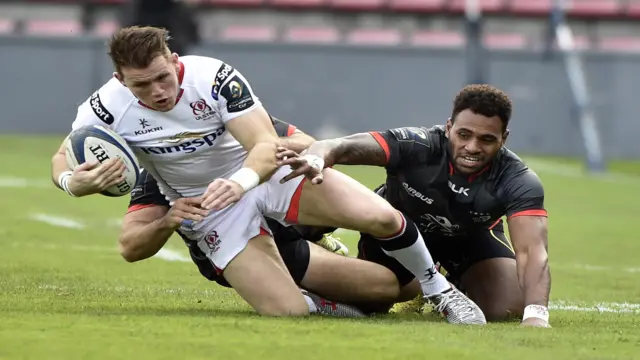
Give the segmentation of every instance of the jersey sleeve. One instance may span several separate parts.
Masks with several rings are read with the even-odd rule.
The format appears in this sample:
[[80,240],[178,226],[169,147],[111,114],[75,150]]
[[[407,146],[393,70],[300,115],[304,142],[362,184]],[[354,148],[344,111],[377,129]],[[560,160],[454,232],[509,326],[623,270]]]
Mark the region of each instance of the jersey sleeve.
[[544,206],[544,189],[541,181],[537,175],[532,171],[528,169],[515,176],[504,185],[504,191],[502,195],[502,200],[506,209],[506,215],[508,219],[519,216],[547,216],[547,212]]
[[92,96],[79,106],[76,117],[72,125],[72,131],[84,126],[97,125],[108,127],[115,121],[113,113],[108,110],[98,91],[96,91]]
[[413,127],[405,127],[401,128],[391,129],[379,132],[369,132],[375,139],[385,152],[387,160],[386,169],[392,169],[414,165],[426,161],[432,149],[430,137],[425,129]]
[[169,202],[160,191],[157,183],[153,176],[145,170],[143,170],[140,175],[139,181],[130,194],[130,200],[128,210],[127,212],[130,212],[153,206],[165,206],[169,207]]
[[279,138],[280,137],[286,137],[290,136],[294,133],[295,133],[297,129],[295,126],[281,120],[275,117],[271,116],[271,119],[276,132]]
[[259,98],[255,95],[249,83],[243,75],[237,70],[227,64],[223,63],[220,67],[215,75],[211,95],[218,103],[221,118],[224,123],[250,112],[262,105]]

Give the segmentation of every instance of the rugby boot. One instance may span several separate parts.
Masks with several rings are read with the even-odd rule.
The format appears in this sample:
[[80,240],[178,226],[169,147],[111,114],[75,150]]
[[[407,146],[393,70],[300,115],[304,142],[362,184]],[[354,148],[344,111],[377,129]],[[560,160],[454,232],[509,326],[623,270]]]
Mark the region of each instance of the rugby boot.
[[328,300],[320,296],[302,289],[302,293],[312,299],[318,311],[316,312],[319,314],[332,316],[337,317],[366,317],[366,315],[360,310],[353,306]]
[[348,249],[339,239],[335,237],[330,234],[324,234],[322,239],[315,243],[320,246],[333,253],[344,256],[348,256]]
[[481,309],[470,299],[453,285],[451,288],[441,293],[425,296],[425,299],[432,303],[435,311],[443,315],[449,323],[456,324],[466,324],[483,325],[487,323],[484,315]]

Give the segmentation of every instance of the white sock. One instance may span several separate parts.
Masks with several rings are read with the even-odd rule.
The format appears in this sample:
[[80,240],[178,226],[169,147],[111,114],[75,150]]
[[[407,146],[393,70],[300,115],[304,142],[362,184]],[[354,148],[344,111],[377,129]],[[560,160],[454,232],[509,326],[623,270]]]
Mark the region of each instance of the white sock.
[[[412,273],[419,281],[424,295],[431,295],[443,292],[451,288],[451,286],[444,276],[438,272],[431,256],[426,246],[422,237],[418,232],[416,241],[410,246],[405,248],[394,250],[382,250],[388,255],[394,258]],[[411,223],[410,226],[416,226]],[[394,241],[392,240],[384,240],[387,241]]]
[[305,294],[303,294],[303,296],[308,305],[309,309],[309,313],[317,313],[318,311],[317,307],[314,302],[309,295]]

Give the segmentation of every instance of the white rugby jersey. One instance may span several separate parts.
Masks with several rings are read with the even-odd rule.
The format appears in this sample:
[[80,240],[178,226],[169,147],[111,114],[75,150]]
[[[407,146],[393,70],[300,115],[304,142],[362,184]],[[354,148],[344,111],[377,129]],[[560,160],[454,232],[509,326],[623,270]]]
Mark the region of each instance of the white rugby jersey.
[[215,178],[227,178],[241,168],[247,153],[241,145],[225,128],[226,122],[253,110],[261,105],[245,78],[231,66],[213,58],[196,56],[180,57],[179,89],[176,107],[169,112],[159,112],[146,107],[124,86],[115,77],[106,83],[79,107],[72,129],[88,125],[100,125],[108,127],[123,137],[134,151],[142,166],[154,175],[164,195],[172,202],[181,197],[200,196]]

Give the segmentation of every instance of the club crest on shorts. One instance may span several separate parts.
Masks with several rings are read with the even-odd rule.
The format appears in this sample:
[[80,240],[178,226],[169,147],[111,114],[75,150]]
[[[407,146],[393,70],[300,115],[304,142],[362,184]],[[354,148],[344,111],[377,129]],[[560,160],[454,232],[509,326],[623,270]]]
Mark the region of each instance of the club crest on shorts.
[[220,246],[221,241],[219,235],[218,237],[217,231],[213,231],[209,233],[209,234],[205,236],[204,240],[207,245],[212,252],[217,252]]

